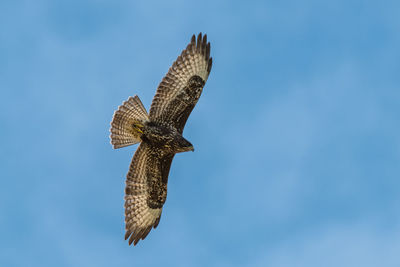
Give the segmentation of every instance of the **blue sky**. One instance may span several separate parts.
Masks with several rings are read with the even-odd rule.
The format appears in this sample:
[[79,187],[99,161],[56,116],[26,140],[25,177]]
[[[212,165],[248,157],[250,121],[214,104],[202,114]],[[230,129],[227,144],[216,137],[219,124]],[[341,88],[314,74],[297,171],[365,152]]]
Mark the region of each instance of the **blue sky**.
[[[1,144],[0,157],[2,176],[0,187],[0,266],[161,266],[400,266],[400,123],[400,22],[398,1],[203,1],[6,1],[0,2],[0,100]],[[137,94],[148,108],[160,80],[194,33],[207,32],[212,47],[213,69],[199,102],[187,123],[184,136],[194,144],[196,152],[176,155],[170,173],[169,192],[160,225],[135,247],[130,247],[124,240],[123,196],[125,175],[136,146],[113,151],[109,142],[109,124],[115,109],[130,96]]]

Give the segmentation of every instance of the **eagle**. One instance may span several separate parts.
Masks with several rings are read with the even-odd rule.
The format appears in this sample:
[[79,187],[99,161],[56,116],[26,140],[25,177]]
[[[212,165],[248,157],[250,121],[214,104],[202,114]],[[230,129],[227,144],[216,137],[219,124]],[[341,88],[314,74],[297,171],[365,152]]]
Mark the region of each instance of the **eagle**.
[[126,179],[125,196],[125,240],[129,239],[129,245],[138,243],[140,239],[144,240],[152,228],[156,228],[160,221],[163,206],[166,200],[168,177],[172,161],[176,153],[194,151],[193,145],[182,136],[185,124],[189,116],[199,99],[212,67],[212,59],[210,55],[210,44],[207,40],[207,34],[199,33],[197,37],[193,35],[190,42],[178,57],[162,80],[157,89],[148,114],[137,94],[131,97],[120,106],[115,112],[111,122],[110,135],[111,143],[114,149],[140,143],[132,159]]

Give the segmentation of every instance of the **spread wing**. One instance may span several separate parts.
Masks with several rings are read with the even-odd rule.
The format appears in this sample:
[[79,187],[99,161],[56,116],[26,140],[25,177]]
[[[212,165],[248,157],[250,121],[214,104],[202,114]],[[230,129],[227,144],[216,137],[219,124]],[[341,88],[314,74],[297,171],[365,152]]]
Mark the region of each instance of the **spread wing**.
[[166,201],[168,176],[172,160],[174,155],[170,154],[162,156],[162,151],[153,148],[145,143],[141,143],[134,155],[127,176],[125,192],[125,217],[126,229],[125,240],[129,238],[129,245],[133,242],[135,246],[140,239],[144,239],[153,227],[156,228],[160,220],[163,205]]
[[208,78],[212,65],[212,59],[210,56],[210,42],[207,43],[207,36],[200,33],[197,38],[193,35],[190,43],[173,64],[166,75],[162,80],[158,87],[152,102],[149,114],[151,120],[172,125],[181,133],[190,114],[197,102],[201,94],[203,88]]

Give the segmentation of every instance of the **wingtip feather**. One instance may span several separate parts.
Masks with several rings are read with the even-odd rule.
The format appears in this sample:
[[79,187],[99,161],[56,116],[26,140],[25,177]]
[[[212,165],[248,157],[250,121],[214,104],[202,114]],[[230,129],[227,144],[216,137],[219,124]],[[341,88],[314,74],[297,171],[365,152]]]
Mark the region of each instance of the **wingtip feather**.
[[207,34],[204,34],[201,46],[202,50],[201,48],[201,53],[204,55],[206,55],[207,51]]
[[199,49],[200,51],[201,47],[202,33],[201,32],[198,34],[197,41],[197,46],[196,47],[198,51]]
[[134,240],[133,236],[134,237],[132,234],[129,239],[128,244],[131,245]]
[[132,233],[132,231],[131,230],[127,230],[125,234],[125,238],[124,236],[125,240],[127,240]]

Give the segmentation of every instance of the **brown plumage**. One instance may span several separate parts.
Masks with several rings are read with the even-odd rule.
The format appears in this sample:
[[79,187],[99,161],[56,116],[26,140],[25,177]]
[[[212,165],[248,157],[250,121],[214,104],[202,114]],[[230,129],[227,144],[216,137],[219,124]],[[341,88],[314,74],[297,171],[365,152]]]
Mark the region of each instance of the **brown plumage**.
[[189,116],[200,96],[212,67],[212,59],[210,55],[210,44],[207,40],[207,36],[200,33],[196,38],[194,34],[191,41],[174,63],[158,87],[148,115],[138,96],[131,97],[121,105],[115,113],[111,125],[111,143],[114,148],[118,148],[138,143],[140,144],[133,157],[127,176],[125,192],[125,216],[126,230],[125,239],[129,239],[129,243],[136,245],[139,240],[145,238],[152,228],[156,228],[160,220],[163,206],[166,200],[168,176],[173,157],[176,153],[194,150],[192,144],[182,136],[184,127]]

